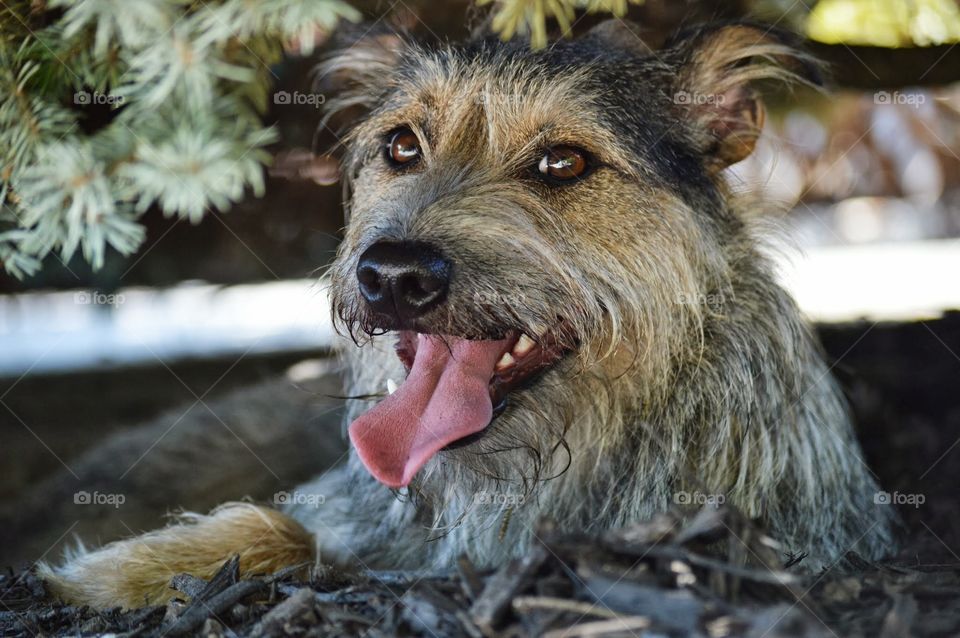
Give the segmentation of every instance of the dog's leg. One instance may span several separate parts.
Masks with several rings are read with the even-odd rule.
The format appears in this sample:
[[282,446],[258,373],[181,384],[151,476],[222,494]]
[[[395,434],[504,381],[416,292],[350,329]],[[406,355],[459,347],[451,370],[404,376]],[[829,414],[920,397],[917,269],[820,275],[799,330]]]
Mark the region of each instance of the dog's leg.
[[109,544],[98,550],[74,552],[60,568],[40,563],[37,571],[56,597],[74,604],[85,604],[95,608],[130,607],[167,602],[175,593],[169,586],[171,578],[180,572],[209,579],[231,555],[239,555],[241,574],[269,574],[283,568],[304,563],[348,564],[361,568],[428,568],[440,544],[428,544],[424,526],[415,522],[415,508],[372,479],[355,459],[292,491],[284,512],[243,503],[225,504],[208,515],[187,514],[180,517],[176,524],[153,532]]
[[[168,512],[179,510],[206,512],[223,503],[249,498],[268,501],[276,494],[332,466],[342,459],[347,446],[339,435],[342,401],[329,398],[344,392],[338,369],[331,366],[325,375],[305,381],[278,378],[233,391],[200,404],[179,406],[145,424],[120,431],[76,458],[67,460],[68,467],[24,492],[16,501],[0,507],[0,564],[15,565],[45,557],[55,558],[78,537],[89,543],[100,544],[159,527]],[[112,503],[97,502],[93,495],[110,496]]]
[[[186,413],[176,411],[140,428],[119,434],[71,464],[73,470],[32,490],[33,503],[25,498],[0,519],[0,553],[12,561],[57,556],[65,543],[67,556],[61,567],[37,566],[53,593],[70,602],[88,604],[95,607],[125,606],[164,601],[174,593],[167,587],[173,574],[184,572],[207,578],[233,554],[240,554],[243,573],[266,572],[310,560],[314,552],[313,538],[294,520],[277,511],[245,504],[219,508],[207,516],[182,515],[175,525],[136,537],[135,532],[160,525],[163,513],[179,507],[204,512],[217,504],[249,496],[265,499],[296,481],[336,463],[345,446],[336,434],[342,402],[327,398],[343,393],[338,369],[331,366],[319,377],[306,381],[276,380],[232,393]],[[70,536],[66,531],[93,542],[133,536],[92,552],[69,550]],[[119,495],[125,499],[117,507],[79,501],[75,493]],[[199,410],[203,418],[192,415]]]
[[185,514],[174,525],[143,535],[111,543],[93,552],[78,551],[63,567],[53,568],[41,562],[37,570],[54,595],[67,602],[103,609],[119,606],[126,608],[167,602],[176,592],[169,587],[172,577],[182,572],[208,579],[233,555],[239,555],[241,575],[269,574],[283,568],[312,562],[314,554],[313,536],[293,519],[275,510],[242,503],[223,505],[208,515]]

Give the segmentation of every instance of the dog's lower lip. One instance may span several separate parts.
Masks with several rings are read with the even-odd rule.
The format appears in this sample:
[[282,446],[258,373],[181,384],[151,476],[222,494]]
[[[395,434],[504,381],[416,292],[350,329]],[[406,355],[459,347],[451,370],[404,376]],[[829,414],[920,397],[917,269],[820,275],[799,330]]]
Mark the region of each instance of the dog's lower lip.
[[465,447],[483,438],[488,430],[490,424],[482,430],[473,434],[463,437],[452,442],[445,446],[442,450],[445,451],[453,450]]

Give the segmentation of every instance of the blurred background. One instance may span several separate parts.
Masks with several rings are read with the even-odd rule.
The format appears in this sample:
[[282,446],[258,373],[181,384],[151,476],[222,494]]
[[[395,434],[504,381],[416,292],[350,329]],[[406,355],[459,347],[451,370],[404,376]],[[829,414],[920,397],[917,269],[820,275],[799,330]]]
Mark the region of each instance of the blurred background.
[[[757,220],[770,228],[770,246],[783,280],[815,323],[829,358],[851,402],[868,458],[887,490],[927,495],[923,507],[903,510],[924,558],[960,554],[956,485],[960,482],[960,182],[960,7],[954,0],[738,0],[650,0],[630,5],[625,17],[640,24],[654,46],[679,25],[704,19],[753,17],[810,37],[810,49],[827,63],[832,81],[828,92],[797,91],[772,97],[764,134],[756,154],[727,171],[732,188],[771,202],[755,209]],[[269,150],[277,156],[261,197],[249,193],[227,210],[208,209],[198,222],[151,207],[141,219],[147,234],[139,248],[127,257],[107,248],[102,268],[94,271],[79,253],[67,260],[52,252],[35,274],[20,279],[0,273],[0,504],[11,508],[27,489],[57,477],[96,443],[151,420],[162,431],[177,424],[177,407],[214,399],[256,384],[310,376],[302,361],[324,358],[334,338],[321,274],[337,248],[343,222],[340,187],[290,165],[305,151],[323,152],[336,146],[336,133],[320,124],[322,113],[318,103],[295,103],[275,96],[311,92],[311,71],[330,42],[318,34],[317,49],[307,56],[287,55],[269,67],[274,89],[264,117],[280,134]],[[352,3],[368,21],[403,25],[426,39],[459,39],[481,12],[473,3],[412,1]],[[252,496],[264,498],[281,485],[306,478],[306,463],[279,463],[289,471],[251,486]],[[608,16],[578,12],[572,30],[580,33]],[[110,115],[94,105],[86,112],[93,121]]]

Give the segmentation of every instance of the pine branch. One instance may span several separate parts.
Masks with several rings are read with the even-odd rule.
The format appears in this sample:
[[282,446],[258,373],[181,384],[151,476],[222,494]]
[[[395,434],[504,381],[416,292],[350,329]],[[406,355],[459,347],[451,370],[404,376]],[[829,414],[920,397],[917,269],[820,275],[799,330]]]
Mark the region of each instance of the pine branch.
[[[285,47],[306,54],[341,20],[358,20],[361,14],[340,0],[8,0],[0,5],[0,260],[7,272],[19,277],[32,271],[48,252],[57,251],[66,261],[78,250],[96,268],[103,264],[107,246],[128,255],[141,245],[145,232],[138,219],[152,207],[197,223],[209,209],[226,210],[249,190],[258,196],[264,188],[263,168],[271,160],[266,148],[276,137],[261,121],[271,86],[269,66],[280,60]],[[570,31],[577,9],[624,14],[629,0],[497,0],[494,27],[505,37],[528,32],[534,47],[546,44],[546,20],[555,19],[563,32]],[[95,131],[83,130],[80,118],[90,104],[108,104],[115,112]]]
[[555,19],[563,35],[569,35],[575,16],[576,10],[580,9],[589,12],[607,12],[617,16],[625,15],[629,3],[642,4],[643,0],[476,0],[479,6],[496,4],[492,26],[505,41],[517,34],[529,34],[531,43],[534,48],[543,48],[547,42],[547,19]]
[[[78,249],[96,269],[103,265],[107,247],[131,255],[145,240],[140,218],[151,206],[197,223],[209,209],[226,210],[249,190],[258,196],[264,190],[264,167],[271,159],[265,147],[276,140],[275,131],[262,125],[260,115],[266,108],[271,78],[268,65],[280,60],[285,43],[298,42],[303,53],[310,51],[317,33],[331,30],[340,19],[358,20],[359,13],[341,0],[227,0],[196,3],[189,0],[48,0],[6,0],[0,28],[0,261],[7,272],[20,278],[36,270],[44,256],[55,250],[67,261]],[[107,104],[117,112],[96,131],[83,131],[78,118],[90,104]]]

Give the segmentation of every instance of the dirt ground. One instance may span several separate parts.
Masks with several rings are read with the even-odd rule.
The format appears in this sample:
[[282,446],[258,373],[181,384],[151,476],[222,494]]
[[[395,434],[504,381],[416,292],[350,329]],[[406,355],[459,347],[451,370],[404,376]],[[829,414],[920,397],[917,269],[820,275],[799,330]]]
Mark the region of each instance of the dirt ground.
[[850,553],[844,565],[813,575],[800,576],[778,567],[778,555],[759,531],[732,510],[704,509],[678,522],[671,514],[596,538],[566,537],[546,527],[538,533],[540,541],[526,556],[492,572],[479,572],[464,559],[453,573],[425,575],[399,572],[321,573],[304,582],[283,574],[239,581],[236,560],[229,561],[209,583],[182,574],[171,581],[180,596],[168,605],[102,613],[50,602],[32,572],[0,576],[0,631],[4,636],[114,634],[128,636],[504,636],[643,636],[862,637],[955,636],[960,632],[960,577],[957,564],[916,564],[907,559],[873,565]]
[[[464,561],[454,573],[442,574],[325,571],[303,581],[290,573],[238,581],[232,562],[210,584],[183,576],[174,583],[180,599],[166,606],[102,613],[53,603],[29,569],[0,574],[0,635],[117,635],[478,636],[837,636],[960,636],[960,529],[956,490],[960,480],[960,313],[952,313],[939,320],[906,324],[860,323],[819,327],[824,347],[851,402],[866,455],[886,491],[921,496],[924,502],[899,508],[906,525],[903,550],[894,560],[870,564],[854,554],[830,570],[806,576],[786,568],[755,527],[731,509],[678,512],[597,538],[568,537],[544,524],[538,543],[525,558],[494,572],[479,571]],[[52,387],[39,383],[20,388],[19,400],[42,405]],[[141,405],[147,412],[158,407],[165,385],[158,384],[157,394]],[[244,371],[236,381],[249,381],[258,375]]]

